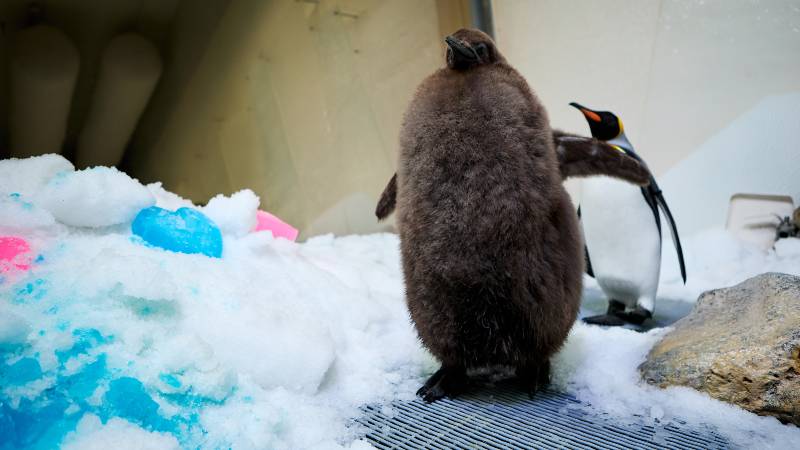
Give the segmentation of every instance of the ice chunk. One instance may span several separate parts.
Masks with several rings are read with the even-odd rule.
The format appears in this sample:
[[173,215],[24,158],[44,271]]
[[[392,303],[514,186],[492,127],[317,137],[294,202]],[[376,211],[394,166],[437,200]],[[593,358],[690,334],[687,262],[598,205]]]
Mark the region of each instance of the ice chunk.
[[258,197],[249,188],[235,193],[229,197],[220,194],[212,198],[202,210],[205,214],[219,226],[221,231],[225,235],[230,235],[236,237],[242,237],[251,231],[257,225],[256,214],[260,202]]
[[0,196],[16,193],[27,199],[31,198],[51,179],[59,173],[68,173],[74,171],[74,166],[62,156],[53,154],[49,154],[23,159],[13,159],[0,160]]
[[147,185],[146,186],[156,199],[156,206],[173,211],[179,208],[184,207],[193,208],[195,205],[189,200],[185,199],[174,193],[168,191],[164,189],[161,182],[155,182]]
[[109,449],[122,450],[138,450],[142,449],[155,450],[176,450],[180,448],[178,441],[172,436],[165,433],[150,432],[127,421],[115,417],[103,424],[98,416],[91,414],[86,414],[79,422],[75,431],[67,435],[62,445],[62,450],[105,450]]
[[76,172],[57,174],[36,196],[35,203],[47,210],[60,222],[70,226],[89,227],[105,227],[130,222],[140,210],[155,204],[155,199],[148,189],[124,173],[110,167],[95,167]]
[[188,208],[180,208],[174,212],[153,206],[139,212],[132,224],[132,232],[143,239],[147,243],[156,247],[176,252],[192,254],[198,253],[213,257],[221,257],[222,251],[222,237],[219,228],[207,217],[199,211]]
[[[241,313],[235,315],[222,313],[216,317],[238,324],[238,333],[232,334],[208,326],[205,338],[212,346],[220,359],[229,367],[236,368],[236,372],[250,376],[258,385],[266,389],[281,387],[294,391],[309,394],[316,393],[335,358],[335,347],[331,336],[319,319],[298,311],[291,312],[299,316],[293,318],[280,313],[265,314],[257,309],[242,307]],[[269,331],[269,339],[259,339],[265,329]]]

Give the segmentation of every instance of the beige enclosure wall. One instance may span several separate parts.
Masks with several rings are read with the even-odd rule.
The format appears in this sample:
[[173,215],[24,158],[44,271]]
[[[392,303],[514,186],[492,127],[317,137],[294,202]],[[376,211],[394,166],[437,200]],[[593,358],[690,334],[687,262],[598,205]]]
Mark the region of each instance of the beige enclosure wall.
[[[520,70],[547,106],[553,126],[588,134],[588,128],[581,114],[567,103],[577,101],[591,107],[612,110],[622,118],[631,141],[658,176],[665,173],[767,97],[800,91],[800,4],[795,0],[752,1],[748,0],[605,0],[498,0],[493,2],[497,42],[512,64]],[[698,190],[713,189],[715,177],[737,177],[730,173],[714,173],[714,167],[707,167],[708,178],[694,181]],[[765,147],[741,149],[728,148],[733,159],[741,152],[766,152]],[[779,145],[796,147],[796,142],[780,142]],[[754,184],[743,182],[740,187],[746,189]]]
[[462,20],[463,2],[369,0],[265,1],[219,2],[220,17],[182,2],[174,21],[168,54],[184,58],[169,67],[129,150],[125,167],[145,181],[161,180],[168,189],[202,203],[212,195],[250,188],[261,196],[262,206],[301,229],[303,237],[331,231],[338,234],[371,232],[390,225],[379,225],[373,215],[376,200],[394,170],[398,131],[404,109],[419,81],[442,64],[443,47],[440,28]]

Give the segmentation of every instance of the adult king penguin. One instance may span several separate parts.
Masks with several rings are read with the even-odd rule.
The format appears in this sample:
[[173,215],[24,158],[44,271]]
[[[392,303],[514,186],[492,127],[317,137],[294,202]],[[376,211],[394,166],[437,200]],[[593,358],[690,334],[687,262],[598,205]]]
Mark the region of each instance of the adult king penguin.
[[468,386],[468,372],[501,367],[513,370],[530,394],[549,379],[550,356],[560,348],[576,318],[580,302],[584,263],[582,238],[570,199],[562,184],[562,176],[591,173],[591,147],[625,167],[627,176],[646,184],[645,171],[638,163],[594,139],[566,139],[560,155],[545,110],[520,74],[508,65],[489,36],[477,30],[460,30],[447,38],[446,65],[422,81],[409,105],[401,127],[398,169],[382,194],[375,214],[382,220],[396,208],[407,304],[421,341],[443,364],[417,392],[426,402],[457,394]]
[[[659,279],[661,259],[661,227],[659,208],[663,211],[672,234],[684,283],[686,279],[685,265],[676,225],[661,191],[652,175],[648,186],[639,188],[607,177],[594,177],[583,180],[580,205],[578,210],[585,237],[588,273],[594,277],[610,301],[606,314],[583,318],[586,323],[610,326],[618,326],[628,323],[640,325],[653,315]],[[595,111],[576,103],[569,104],[582,112],[589,124],[593,137],[606,142],[646,166],[643,160],[637,155],[625,134],[622,122],[615,114],[607,111]]]

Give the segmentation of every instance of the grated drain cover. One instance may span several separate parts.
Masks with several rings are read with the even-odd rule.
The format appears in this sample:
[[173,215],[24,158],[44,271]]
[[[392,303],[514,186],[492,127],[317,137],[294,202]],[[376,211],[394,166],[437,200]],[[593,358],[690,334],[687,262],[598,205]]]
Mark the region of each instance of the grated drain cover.
[[454,400],[444,399],[428,405],[418,399],[410,402],[395,402],[390,406],[366,406],[362,408],[363,415],[354,422],[362,426],[365,437],[375,447],[381,449],[516,449],[552,448],[579,449],[663,449],[686,448],[721,449],[731,446],[706,426],[690,426],[684,423],[650,426],[642,421],[622,424],[568,395],[550,390],[540,391],[532,401],[522,392],[510,387],[498,386],[492,389],[465,395]]

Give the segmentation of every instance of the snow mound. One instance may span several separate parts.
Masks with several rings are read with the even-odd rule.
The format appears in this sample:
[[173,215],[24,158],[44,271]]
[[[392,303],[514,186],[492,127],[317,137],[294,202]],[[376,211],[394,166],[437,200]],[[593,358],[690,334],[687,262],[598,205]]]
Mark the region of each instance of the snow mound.
[[[197,207],[155,183],[146,187],[114,169],[100,168],[77,172],[60,156],[0,161],[0,235],[14,235],[27,239],[34,254],[31,269],[0,274],[0,448],[199,448],[274,449],[368,447],[348,425],[363,404],[412,399],[424,376],[439,366],[421,347],[406,310],[397,236],[389,234],[344,237],[320,236],[299,244],[264,233],[250,233],[259,200],[250,190],[214,199],[204,210],[224,231],[223,258],[170,252],[145,245],[131,234],[130,221],[140,209],[154,205],[171,210]],[[800,441],[800,431],[710,399],[687,389],[660,390],[641,384],[635,368],[664,330],[639,333],[628,330],[606,330],[577,324],[554,364],[555,384],[623,421],[640,414],[663,426],[676,416],[711,423],[742,446],[778,447]],[[758,271],[772,270],[800,273],[800,250],[796,242],[781,242],[773,252],[756,252],[731,240],[723,231],[686,238],[690,283],[683,287],[676,272],[665,259],[662,292],[692,302],[699,290],[733,284]]]
[[102,167],[95,167],[75,172],[58,172],[36,195],[35,202],[50,213],[61,223],[77,227],[106,227],[130,222],[141,209],[154,205],[156,201],[148,189],[116,168]]
[[55,176],[62,173],[66,174],[74,171],[74,166],[67,160],[59,155],[50,154],[24,159],[14,159],[0,160],[0,192],[15,193],[27,198],[31,198],[46,184]]
[[[29,240],[36,257],[31,270],[2,275],[0,289],[0,448],[105,448],[129,445],[138,448],[293,448],[362,446],[347,425],[362,403],[412,397],[421,376],[436,365],[418,343],[403,302],[397,236],[316,237],[301,245],[263,233],[249,233],[259,201],[250,190],[217,199],[205,209],[226,229],[223,259],[171,252],[147,246],[131,234],[130,221],[140,208],[157,203],[173,207],[194,206],[156,184],[145,187],[114,169],[96,168],[81,172],[52,170],[52,166],[20,160],[3,163],[22,180],[39,180],[26,191],[25,205],[0,210],[0,235],[12,233]],[[23,209],[38,213],[46,228],[15,218]],[[20,189],[4,185],[0,198],[19,203],[24,199],[8,197]],[[52,216],[67,225],[53,225]]]

